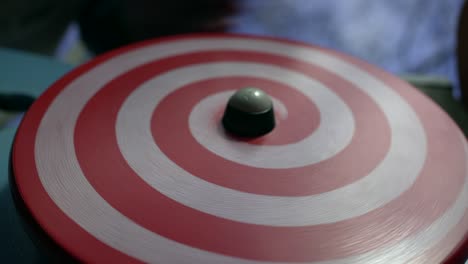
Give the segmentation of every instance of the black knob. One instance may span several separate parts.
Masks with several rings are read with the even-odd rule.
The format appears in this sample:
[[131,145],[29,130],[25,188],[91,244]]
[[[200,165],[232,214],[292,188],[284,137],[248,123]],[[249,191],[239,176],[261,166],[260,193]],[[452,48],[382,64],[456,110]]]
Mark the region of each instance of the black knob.
[[254,88],[245,88],[238,91],[233,95],[230,98],[226,107],[222,121],[224,127],[228,132],[241,137],[258,137],[266,134],[272,131],[275,126],[275,120],[272,100],[266,93],[261,90]]

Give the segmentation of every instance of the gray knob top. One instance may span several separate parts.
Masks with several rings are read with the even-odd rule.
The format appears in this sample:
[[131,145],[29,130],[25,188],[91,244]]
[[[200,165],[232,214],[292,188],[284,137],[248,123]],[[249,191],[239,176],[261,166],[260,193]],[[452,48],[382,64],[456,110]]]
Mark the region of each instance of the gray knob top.
[[228,102],[229,106],[243,112],[253,114],[265,112],[271,109],[273,105],[271,98],[266,93],[259,89],[250,87],[239,90],[230,98]]
[[275,126],[275,121],[273,103],[270,97],[264,92],[255,88],[245,88],[238,91],[230,98],[226,107],[222,121],[225,129],[232,134],[243,137],[258,137],[269,133]]

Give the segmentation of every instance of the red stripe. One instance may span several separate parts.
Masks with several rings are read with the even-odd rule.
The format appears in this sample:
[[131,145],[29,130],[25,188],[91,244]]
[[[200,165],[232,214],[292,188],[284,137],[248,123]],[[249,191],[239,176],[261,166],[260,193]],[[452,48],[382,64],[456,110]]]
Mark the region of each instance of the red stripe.
[[[227,134],[223,135],[229,140],[241,141],[245,143],[259,145],[272,145],[279,146],[298,142],[311,135],[318,128],[320,121],[320,112],[316,105],[299,91],[279,82],[259,78],[247,77],[243,77],[233,77],[215,78],[192,83],[171,93],[158,104],[155,114],[159,117],[153,117],[153,122],[161,122],[170,126],[163,133],[161,140],[163,141],[167,140],[167,132],[171,131],[188,130],[188,118],[192,110],[200,101],[209,96],[219,92],[237,90],[244,87],[255,87],[261,89],[271,96],[281,101],[288,111],[287,117],[282,117],[276,108],[276,125],[275,129],[266,135],[259,138],[249,139],[235,138]],[[211,119],[213,127],[216,128],[220,123],[226,105],[223,105],[208,118]],[[192,142],[195,140],[189,131],[188,137],[184,137],[186,142]],[[164,145],[182,145],[179,139]],[[197,144],[197,147],[200,151],[200,155],[204,155],[206,151],[203,147]],[[181,148],[176,148],[176,153],[180,153]],[[177,137],[181,137],[180,133],[176,133]],[[161,142],[159,138],[155,138],[157,142]],[[177,120],[174,123],[170,120]],[[234,55],[239,60],[238,55]],[[181,167],[185,167],[180,163]]]
[[[452,250],[445,262],[445,264],[451,264],[466,263],[468,260],[468,232],[467,234],[468,226],[468,211],[460,222],[458,226],[451,231],[443,241],[436,246],[436,248],[440,248],[444,247],[448,249],[448,250]],[[459,234],[464,234],[461,241],[453,238],[457,238]],[[454,247],[451,245],[457,245]]]
[[[350,62],[378,78],[382,80],[389,85],[404,98],[407,100],[422,120],[426,133],[428,133],[428,140],[429,144],[433,144],[437,143],[439,149],[444,148],[448,150],[454,150],[463,149],[463,142],[456,143],[447,139],[461,138],[465,139],[461,130],[448,114],[441,110],[439,106],[426,95],[421,92],[404,81],[394,77],[384,71],[365,62],[344,54],[332,51],[327,51],[340,59]],[[451,248],[452,250],[443,263],[450,264],[454,264],[463,263],[468,260],[468,209],[465,215],[457,226],[449,232],[445,238],[430,250],[430,255],[435,254],[440,250]],[[466,166],[468,159],[465,152],[457,160],[457,166]],[[450,170],[451,168],[447,163],[445,171],[441,170],[440,177],[452,175]],[[440,160],[447,158],[441,152],[438,153]],[[458,239],[460,234],[464,234],[462,240]],[[441,199],[447,199],[448,197],[442,195]],[[465,181],[468,181],[468,176],[465,176]],[[468,175],[466,168],[464,175]],[[438,194],[442,190],[437,190]],[[303,46],[303,44],[294,44]],[[436,120],[441,122],[435,122]]]
[[[258,194],[297,196],[321,193],[335,189],[353,182],[370,173],[383,158],[388,151],[390,140],[390,130],[384,114],[370,98],[350,83],[318,67],[283,57],[265,54],[242,52],[206,52],[174,57],[140,67],[117,78],[104,89],[119,90],[123,93],[106,92],[105,104],[111,104],[115,100],[114,112],[108,112],[107,120],[112,116],[117,114],[121,102],[137,87],[146,80],[172,68],[198,63],[222,61],[250,61],[277,65],[298,71],[317,79],[343,98],[353,112],[356,124],[355,133],[349,145],[339,153],[330,159],[308,166],[284,169],[268,169],[251,167],[227,160],[209,151],[194,139],[188,127],[188,117],[195,104],[212,92],[235,88],[236,83],[230,81],[238,81],[243,85],[255,80],[245,78],[233,80],[216,79],[192,84],[181,88],[171,94],[157,107],[152,122],[152,131],[158,145],[168,157],[193,175],[208,181],[225,187]],[[275,83],[262,80],[261,86],[288,104],[290,117],[296,124],[289,129],[282,123],[279,128],[280,136],[291,134],[287,139],[297,139],[310,133],[315,125],[300,127],[305,123],[307,118],[314,120],[314,110],[309,117],[304,112],[312,108],[307,100],[298,100],[299,94],[291,89],[283,89]],[[97,104],[92,115],[97,115],[99,111]],[[186,155],[186,149],[190,149],[190,155]],[[264,141],[268,141],[270,136],[266,136]],[[270,85],[271,92],[265,85]],[[99,120],[99,125],[105,125]],[[109,124],[112,129],[114,124]],[[296,134],[295,130],[301,130]]]
[[[199,248],[228,255],[251,259],[277,261],[312,261],[343,257],[365,252],[377,248],[394,244],[426,227],[441,215],[453,202],[459,192],[465,177],[463,163],[465,157],[462,149],[458,147],[459,141],[452,123],[447,122],[447,128],[442,128],[448,139],[437,143],[437,134],[441,133],[441,125],[446,125],[433,121],[442,118],[439,110],[419,101],[416,105],[423,111],[418,113],[423,117],[424,123],[432,127],[428,134],[430,144],[427,164],[415,184],[400,197],[383,207],[360,217],[332,224],[293,228],[252,225],[226,220],[191,209],[168,198],[151,188],[129,168],[119,151],[114,132],[117,112],[131,90],[136,87],[135,79],[121,77],[101,90],[89,103],[83,111],[77,124],[75,142],[77,154],[81,165],[91,183],[108,202],[124,214],[146,228],[168,238]],[[172,58],[160,65],[147,65],[152,69],[166,70],[165,65],[176,64],[176,59]],[[453,181],[446,181],[439,177],[447,172],[447,168],[452,168]],[[443,197],[435,195],[426,197],[426,193],[437,194],[444,193]],[[181,60],[182,56],[178,58],[184,66],[188,64],[187,59]],[[138,70],[149,77],[156,74]],[[114,175],[111,186],[107,175]],[[220,166],[211,164],[210,168],[217,170]],[[93,137],[89,137],[89,131],[96,131]],[[127,73],[135,78],[138,72]],[[155,208],[163,214],[153,214]],[[203,54],[203,58],[209,58],[208,54]],[[102,104],[106,104],[107,108],[101,108]],[[184,113],[182,108],[177,115]],[[162,125],[167,129],[168,123]],[[190,154],[190,158],[198,156]],[[182,145],[187,142],[177,142]],[[354,90],[350,94],[355,95]]]
[[36,101],[25,115],[16,135],[12,155],[12,162],[15,180],[20,195],[29,211],[42,229],[59,245],[67,252],[75,258],[82,261],[89,260],[98,263],[116,262],[123,263],[140,263],[140,262],[108,246],[97,239],[79,226],[60,209],[49,196],[43,186],[38,176],[34,154],[35,141],[38,128],[43,116],[54,99],[62,90],[66,86],[91,68],[105,60],[113,54],[108,54],[71,72],[55,83]]
[[[412,188],[402,196],[385,207],[359,218],[330,225],[315,226],[322,232],[301,233],[308,230],[275,230],[286,234],[285,239],[280,236],[279,241],[269,240],[276,238],[277,233],[271,233],[270,228],[261,226],[240,226],[244,231],[237,235],[238,224],[194,211],[172,201],[152,190],[135,175],[125,175],[126,171],[122,171],[122,175],[131,177],[132,188],[124,188],[118,191],[106,190],[109,182],[105,177],[93,178],[93,185],[110,201],[120,209],[131,212],[144,222],[153,220],[151,214],[137,216],[141,211],[152,212],[160,208],[162,218],[154,223],[154,227],[160,226],[168,229],[161,229],[162,234],[177,236],[183,241],[212,245],[221,252],[240,252],[247,256],[251,254],[268,259],[326,259],[331,256],[349,255],[355,252],[363,252],[383,245],[386,241],[395,243],[425,226],[442,213],[454,200],[464,179],[460,166],[467,160],[460,149],[452,122],[443,123],[434,121],[448,119],[433,104],[397,79],[361,62],[343,56],[345,60],[350,60],[364,69],[376,74],[407,97],[409,102],[415,105],[416,111],[422,118],[428,132],[429,146],[429,154],[428,165]],[[80,228],[61,212],[47,195],[38,180],[34,157],[34,142],[39,122],[52,99],[65,87],[78,76],[88,71],[98,64],[114,56],[136,48],[165,41],[173,41],[200,37],[196,36],[179,37],[141,43],[114,52],[81,67],[65,77],[37,101],[25,117],[17,136],[15,147],[13,164],[18,186],[25,202],[41,225],[58,243],[83,260],[100,260],[125,262],[131,260],[102,244]],[[287,243],[289,238],[295,234],[308,236],[310,244]],[[118,158],[116,166],[131,172],[129,168],[122,165],[122,156],[116,155],[119,149],[114,149],[110,158]],[[149,194],[148,198],[159,198],[149,204],[140,194]],[[454,175],[453,180],[441,179],[440,175]],[[203,219],[213,220],[213,226],[208,226]],[[286,43],[306,47],[305,45],[284,41]],[[135,207],[136,202],[143,202],[142,207]],[[421,199],[424,193],[435,194]],[[195,214],[195,217],[186,219],[187,214]],[[197,228],[193,228],[198,223],[202,224]],[[440,144],[430,145],[440,140]],[[436,203],[436,208],[428,210]],[[311,234],[318,235],[314,240]],[[296,253],[305,253],[295,257]],[[323,52],[334,53],[324,49]],[[173,228],[178,226],[183,229]],[[98,130],[97,134],[103,133]],[[115,176],[116,180],[120,174]]]
[[[465,233],[468,229],[468,211],[458,224],[440,241],[436,245],[433,249],[428,250],[422,255],[414,259],[413,259],[411,263],[430,263],[436,260],[447,256],[441,256],[441,250],[452,252],[449,256],[444,263],[447,264],[461,264],[468,260],[468,242],[465,242],[467,238],[468,234]],[[452,250],[457,249],[454,251]]]
[[[315,119],[315,111],[309,111],[309,100],[297,100],[301,96],[292,89],[285,89],[262,79],[261,83],[250,78],[223,78],[194,83],[180,88],[166,97],[156,108],[152,121],[152,130],[155,141],[160,149],[173,161],[179,166],[193,175],[215,184],[242,191],[260,194],[292,196],[299,196],[326,192],[350,183],[370,173],[383,158],[388,149],[389,143],[389,127],[383,114],[376,105],[372,103],[371,99],[356,91],[349,104],[354,113],[356,124],[355,134],[351,142],[342,152],[327,160],[315,164],[297,168],[277,169],[256,168],[228,160],[208,150],[194,139],[188,125],[188,118],[194,106],[208,95],[225,90],[231,90],[239,84],[258,84],[269,93],[283,101],[288,109],[289,116],[285,123],[280,123],[273,133],[262,138],[261,144],[277,143],[278,136],[288,139],[310,134],[312,130],[306,125]],[[349,93],[353,93],[351,84],[340,83],[338,77],[334,77],[334,83],[325,83],[343,96],[350,96],[339,89],[344,87]],[[296,61],[296,66],[314,77],[314,69],[309,69]],[[268,58],[270,62],[280,64],[286,60]],[[248,55],[252,59],[261,59],[259,55]],[[140,77],[137,73],[131,73],[134,79]],[[293,153],[290,155],[307,155],[304,153]],[[186,149],[190,149],[190,155],[186,155]],[[240,55],[234,55],[238,60]],[[154,65],[154,69],[160,69]],[[205,54],[205,58],[210,56]]]

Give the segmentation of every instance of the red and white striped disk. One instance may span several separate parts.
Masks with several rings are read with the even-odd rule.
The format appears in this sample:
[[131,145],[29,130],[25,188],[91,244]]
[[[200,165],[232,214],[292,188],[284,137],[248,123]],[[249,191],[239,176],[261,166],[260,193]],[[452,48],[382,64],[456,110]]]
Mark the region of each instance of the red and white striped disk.
[[[255,264],[260,263],[437,263],[465,253],[468,227],[468,149],[466,140],[454,122],[431,101],[404,82],[362,61],[322,48],[273,39],[230,35],[190,35],[147,42],[121,49],[97,58],[66,75],[41,96],[26,115],[18,132],[13,151],[13,172],[21,196],[33,217],[49,236],[74,257],[86,262],[217,263]],[[220,121],[228,99],[236,89],[255,86],[273,97],[278,125],[269,135],[249,141],[231,138],[224,133]]]

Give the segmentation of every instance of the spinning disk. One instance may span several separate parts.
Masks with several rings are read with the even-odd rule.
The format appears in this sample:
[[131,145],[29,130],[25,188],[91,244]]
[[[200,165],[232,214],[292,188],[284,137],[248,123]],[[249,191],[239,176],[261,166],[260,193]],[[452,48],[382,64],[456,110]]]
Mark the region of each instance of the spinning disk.
[[[321,48],[271,39],[224,35],[202,35],[171,38],[143,43],[112,52],[78,68],[53,85],[32,107],[26,115],[18,132],[13,149],[13,171],[19,193],[35,219],[48,235],[74,257],[89,262],[116,262],[135,261],[163,263],[372,263],[440,262],[466,253],[463,243],[468,230],[468,156],[466,140],[455,124],[436,105],[402,81],[359,60]],[[262,137],[250,140],[232,138],[223,131],[220,121],[228,99],[236,90],[245,87],[260,88],[272,97],[276,116],[276,126],[272,132]]]

